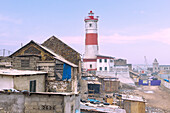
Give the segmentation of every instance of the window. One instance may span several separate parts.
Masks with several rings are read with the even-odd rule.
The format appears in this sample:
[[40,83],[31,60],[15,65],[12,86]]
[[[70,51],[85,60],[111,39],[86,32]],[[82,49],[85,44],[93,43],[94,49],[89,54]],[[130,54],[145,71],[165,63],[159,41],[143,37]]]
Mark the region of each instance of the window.
[[100,64],[102,61],[102,59],[99,59]]
[[106,72],[107,71],[107,67],[105,67]]
[[92,27],[92,24],[90,22],[89,27]]
[[30,92],[36,92],[36,80],[32,80],[31,82],[30,80]]
[[100,71],[102,71],[102,67],[100,67]]
[[113,60],[110,60],[110,62],[113,62]]
[[90,64],[90,68],[92,68],[92,64]]
[[107,59],[104,59],[105,62],[107,62]]
[[28,60],[21,60],[21,67],[29,67],[30,65],[30,61]]

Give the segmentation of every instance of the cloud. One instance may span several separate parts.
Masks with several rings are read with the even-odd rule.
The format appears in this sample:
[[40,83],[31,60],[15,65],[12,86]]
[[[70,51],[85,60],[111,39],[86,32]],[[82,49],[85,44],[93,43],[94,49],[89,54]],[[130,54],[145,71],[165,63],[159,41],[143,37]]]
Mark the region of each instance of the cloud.
[[101,36],[100,39],[101,42],[106,44],[107,43],[134,43],[138,41],[145,40],[149,40],[158,41],[163,43],[170,44],[170,28],[166,28],[168,29],[162,29],[156,32],[151,33],[146,35],[135,35],[137,36],[130,35],[132,36],[126,35],[116,34],[116,33],[112,35],[108,36]]
[[20,19],[16,19],[6,16],[0,14],[0,21],[4,21],[9,22],[16,24],[21,24],[22,22],[22,20]]
[[[153,41],[157,41],[163,43],[170,44],[170,28],[166,28],[168,29],[162,29],[156,32],[150,33],[151,34],[137,35],[123,35],[119,33],[115,33],[111,35],[99,35],[99,40],[101,44],[120,44],[129,43],[133,43],[144,40]],[[57,37],[62,40],[68,44],[84,44],[85,38],[84,36],[73,36],[69,37]]]

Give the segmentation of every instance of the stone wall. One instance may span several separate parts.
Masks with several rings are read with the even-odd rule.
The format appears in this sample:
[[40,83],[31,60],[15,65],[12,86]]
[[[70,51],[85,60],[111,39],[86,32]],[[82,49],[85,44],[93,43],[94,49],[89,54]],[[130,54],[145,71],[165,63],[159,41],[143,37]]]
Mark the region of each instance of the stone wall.
[[30,76],[20,76],[14,77],[14,89],[21,90],[28,90],[29,92],[30,88],[30,81],[32,80],[36,80],[36,92],[45,92],[46,83],[45,80],[45,75],[34,75],[36,76],[32,75]]
[[70,81],[52,81],[54,82],[49,82],[47,88],[49,89],[46,91],[53,92],[71,92],[72,90],[72,82]]
[[44,93],[32,93],[28,94],[18,93],[0,93],[0,112],[3,113],[74,113],[77,111],[75,110],[80,111],[79,104],[79,96],[74,94],[64,94]]

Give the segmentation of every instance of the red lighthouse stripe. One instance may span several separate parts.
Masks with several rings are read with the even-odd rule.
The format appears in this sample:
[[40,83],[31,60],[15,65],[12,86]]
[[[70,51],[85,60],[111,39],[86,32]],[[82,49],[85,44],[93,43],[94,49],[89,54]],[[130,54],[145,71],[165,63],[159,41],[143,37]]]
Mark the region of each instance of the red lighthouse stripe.
[[98,33],[88,33],[87,32],[86,37],[85,45],[98,45],[97,34]]
[[83,59],[83,62],[96,62],[98,60],[96,59]]

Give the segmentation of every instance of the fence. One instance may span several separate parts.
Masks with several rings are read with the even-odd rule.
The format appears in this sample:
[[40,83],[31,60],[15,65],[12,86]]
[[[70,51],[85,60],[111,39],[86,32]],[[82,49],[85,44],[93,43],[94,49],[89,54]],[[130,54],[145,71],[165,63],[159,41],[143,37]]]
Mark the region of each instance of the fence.
[[139,80],[139,85],[147,86],[151,86],[149,85],[154,86],[160,86],[161,82],[161,80],[150,80],[152,81],[148,80]]

